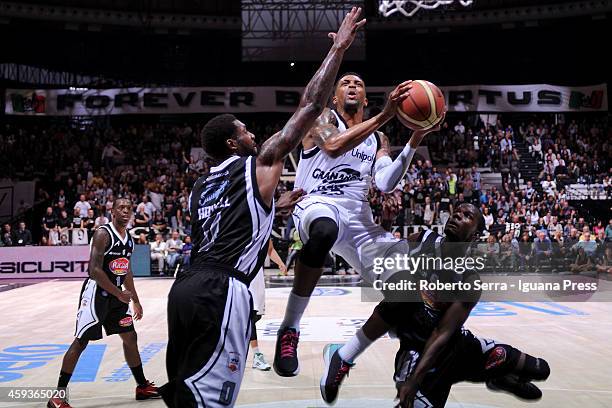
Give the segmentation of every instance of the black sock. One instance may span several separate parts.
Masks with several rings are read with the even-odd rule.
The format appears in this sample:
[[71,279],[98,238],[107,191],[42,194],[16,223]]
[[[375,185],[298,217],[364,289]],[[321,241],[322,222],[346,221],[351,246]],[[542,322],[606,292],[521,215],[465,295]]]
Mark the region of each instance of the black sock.
[[68,373],[61,371],[60,370],[60,374],[58,384],[58,388],[66,388],[71,378],[72,374],[73,373]]
[[143,370],[142,364],[136,367],[130,367],[130,369],[136,381],[139,386],[145,385],[147,381],[144,375]]

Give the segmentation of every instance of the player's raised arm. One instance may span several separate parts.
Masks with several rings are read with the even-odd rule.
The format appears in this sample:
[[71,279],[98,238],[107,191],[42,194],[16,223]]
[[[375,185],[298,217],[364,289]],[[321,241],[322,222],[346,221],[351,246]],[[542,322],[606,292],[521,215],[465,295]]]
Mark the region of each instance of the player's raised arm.
[[331,33],[330,36],[334,42],[322,64],[308,84],[300,101],[299,107],[289,120],[282,130],[274,135],[263,144],[257,159],[256,177],[261,195],[265,203],[271,203],[276,186],[280,177],[286,156],[297,147],[322,112],[331,94],[334,81],[344,54],[354,40],[357,30],[365,24],[365,19],[359,20],[362,8],[353,8],[344,19],[337,33]]
[[398,106],[405,98],[409,96],[409,91],[411,87],[411,81],[405,81],[397,86],[389,95],[386,103],[382,111],[377,115],[365,121],[355,125],[341,132],[337,129],[336,119],[331,110],[327,109],[318,117],[314,127],[309,131],[309,136],[315,144],[329,156],[334,158],[338,157],[354,148],[363,142],[368,136],[394,117],[396,111]]
[[388,138],[383,134],[381,138],[381,148],[377,153],[375,168],[375,181],[377,188],[384,192],[392,192],[404,176],[418,147],[425,136],[430,132],[439,131],[445,117],[443,117],[436,126],[427,130],[415,130],[410,139],[402,151],[394,161],[390,157],[390,146]]

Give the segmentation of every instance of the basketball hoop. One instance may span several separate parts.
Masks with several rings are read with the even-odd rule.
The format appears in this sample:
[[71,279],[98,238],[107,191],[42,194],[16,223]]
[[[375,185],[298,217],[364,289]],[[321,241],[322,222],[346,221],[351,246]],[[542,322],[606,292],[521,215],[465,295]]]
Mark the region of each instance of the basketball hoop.
[[[455,2],[455,0],[380,0],[379,12],[385,17],[388,17],[394,13],[399,12],[407,17],[412,17],[419,9],[435,9],[443,5],[449,5]],[[473,2],[473,0],[458,0],[458,3],[465,7],[470,6]],[[409,9],[411,4],[413,9]]]

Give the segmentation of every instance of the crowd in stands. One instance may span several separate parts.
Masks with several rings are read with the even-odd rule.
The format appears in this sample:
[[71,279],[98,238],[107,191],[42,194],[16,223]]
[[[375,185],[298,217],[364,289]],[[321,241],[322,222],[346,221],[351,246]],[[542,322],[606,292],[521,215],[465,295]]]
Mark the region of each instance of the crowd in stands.
[[[530,243],[538,242],[538,231],[545,231],[547,239],[557,242],[583,237],[587,228],[595,241],[612,240],[612,224],[608,225],[605,219],[594,219],[571,205],[565,187],[572,183],[597,183],[611,197],[611,129],[600,119],[563,122],[553,121],[548,117],[530,122],[497,120],[486,126],[482,121],[470,126],[467,121],[450,117],[440,132],[429,135],[426,141],[431,160],[417,157],[394,193],[383,194],[373,186],[369,198],[375,220],[388,229],[394,228],[403,236],[408,231],[401,227],[443,225],[454,208],[463,202],[472,202],[482,209],[487,225],[486,239],[501,247],[526,238]],[[130,225],[133,236],[140,242],[151,245],[152,261],[157,271],[170,273],[178,263],[188,262],[190,247],[190,220],[187,212],[189,188],[206,167],[204,162],[191,157],[191,147],[200,147],[197,124],[116,125],[73,127],[65,125],[17,124],[0,127],[0,156],[3,160],[3,177],[25,180],[37,180],[36,206],[44,209],[44,214],[36,219],[23,217],[3,226],[0,245],[59,245],[86,244],[97,228],[110,220],[113,203],[117,197],[129,197],[134,204],[134,218]],[[538,179],[521,181],[521,156],[516,146],[525,146],[530,155],[543,164]],[[285,118],[246,121],[257,136],[271,135],[281,127]],[[392,145],[401,146],[409,138],[409,131],[394,120],[381,129],[390,137]],[[482,168],[503,174],[501,186],[483,186]],[[289,182],[280,182],[277,194],[293,187]],[[19,212],[32,214],[32,210],[24,206]],[[277,227],[288,220],[278,218]]]

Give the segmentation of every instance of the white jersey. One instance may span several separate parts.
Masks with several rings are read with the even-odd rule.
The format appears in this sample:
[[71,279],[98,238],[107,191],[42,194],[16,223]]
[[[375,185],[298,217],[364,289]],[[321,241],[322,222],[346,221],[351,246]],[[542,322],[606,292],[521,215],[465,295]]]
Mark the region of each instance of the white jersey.
[[[317,146],[302,152],[296,174],[295,187],[303,189],[309,196],[322,196],[330,198],[345,198],[353,200],[367,201],[368,192],[374,172],[374,165],[376,154],[380,147],[380,140],[376,133],[371,134],[358,146],[336,158],[330,157]],[[342,117],[332,110],[337,119],[338,129],[342,132],[348,128]]]

